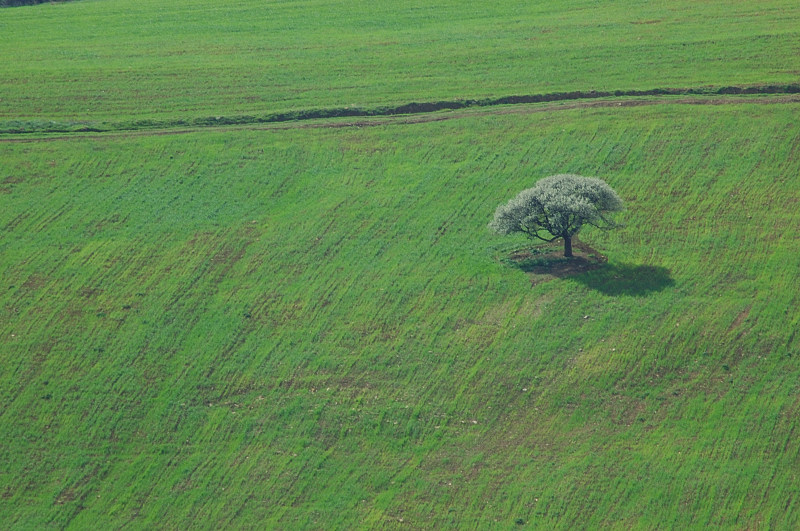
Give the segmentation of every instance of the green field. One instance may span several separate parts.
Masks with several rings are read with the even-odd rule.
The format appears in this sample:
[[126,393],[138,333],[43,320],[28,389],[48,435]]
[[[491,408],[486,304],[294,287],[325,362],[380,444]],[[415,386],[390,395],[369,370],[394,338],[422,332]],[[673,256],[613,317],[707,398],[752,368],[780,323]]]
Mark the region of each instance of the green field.
[[5,10],[0,15],[0,32],[7,44],[0,49],[0,122],[45,121],[88,123],[260,114],[298,109],[376,105],[582,90],[622,90],[773,83],[797,83],[800,76],[800,4],[793,0],[747,2],[680,0],[666,2],[573,0],[480,2],[407,0],[403,2],[376,0],[325,2],[320,0],[222,3],[205,0],[184,0],[177,5],[159,0],[90,0]]
[[[791,529],[800,527],[800,350],[797,279],[800,268],[800,98],[783,95],[642,99],[490,107],[412,116],[322,120],[230,127],[136,130],[139,117],[167,122],[196,117],[553,92],[798,83],[800,8],[789,2],[617,2],[404,4],[289,2],[227,6],[197,0],[189,4],[90,0],[0,10],[0,29],[14,45],[0,51],[0,121],[7,124],[95,122],[133,125],[116,134],[0,134],[0,529],[209,528],[442,528]],[[623,231],[585,231],[579,238],[609,258],[599,270],[542,283],[507,258],[529,241],[492,235],[486,227],[496,207],[539,178],[565,172],[602,177],[627,201]]]

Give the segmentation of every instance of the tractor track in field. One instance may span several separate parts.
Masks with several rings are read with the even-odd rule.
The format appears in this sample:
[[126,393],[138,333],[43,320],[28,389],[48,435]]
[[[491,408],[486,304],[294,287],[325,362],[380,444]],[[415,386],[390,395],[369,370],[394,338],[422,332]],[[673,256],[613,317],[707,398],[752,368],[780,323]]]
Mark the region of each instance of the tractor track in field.
[[199,119],[188,125],[182,120],[137,126],[112,126],[107,130],[97,130],[89,127],[72,131],[25,131],[0,133],[0,143],[14,143],[54,141],[76,138],[93,139],[123,137],[175,135],[214,130],[219,131],[260,130],[269,131],[310,128],[352,128],[399,124],[415,124],[482,116],[543,113],[564,110],[645,106],[666,104],[679,105],[791,104],[800,102],[800,85],[773,86],[725,87],[711,91],[704,89],[658,89],[650,91],[579,92],[507,97],[488,100],[471,100],[405,104],[400,106],[367,110],[352,108],[343,108],[280,114],[263,117],[242,116],[229,118]]

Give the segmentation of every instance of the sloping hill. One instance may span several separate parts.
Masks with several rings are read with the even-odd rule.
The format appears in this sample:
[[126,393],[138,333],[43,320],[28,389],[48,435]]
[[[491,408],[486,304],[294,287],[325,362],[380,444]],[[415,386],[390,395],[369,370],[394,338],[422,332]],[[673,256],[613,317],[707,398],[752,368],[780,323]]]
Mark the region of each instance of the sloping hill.
[[231,3],[203,0],[166,3],[161,0],[88,0],[79,2],[4,10],[0,25],[6,45],[0,49],[0,121],[59,122],[94,125],[107,121],[168,120],[265,114],[322,108],[395,106],[413,102],[448,101],[576,91],[616,91],[797,83],[800,61],[797,51],[800,5],[792,0],[770,0],[757,3],[679,0],[655,6],[632,0],[597,2],[593,0],[476,2],[411,0],[402,2],[367,0],[341,2],[305,1],[258,2],[253,0]]
[[[2,11],[0,27],[9,44],[0,50],[0,130],[0,170],[0,525],[5,529],[74,528],[511,528],[797,528],[798,523],[798,316],[800,133],[796,95],[702,95],[719,87],[794,86],[797,82],[798,5],[792,2],[552,3],[350,3],[300,2],[242,3],[87,1]],[[599,269],[550,281],[509,257],[525,253],[528,241],[495,237],[485,229],[496,206],[541,177],[563,171],[603,177],[628,201],[625,231],[580,235],[609,261]],[[218,127],[241,117],[344,108],[400,108],[410,102],[463,101],[574,91],[635,91],[686,87],[702,94],[643,99],[611,96],[586,102],[492,106],[416,116],[371,117]],[[114,129],[114,134],[73,132],[81,128]]]
[[[674,105],[486,116],[431,123],[352,128],[245,131],[7,144],[4,148],[2,337],[4,527],[209,526],[339,527],[352,525],[481,526],[520,520],[546,527],[605,526],[796,526],[797,416],[797,242],[798,110],[795,104],[712,107]],[[496,205],[538,177],[562,170],[603,176],[628,200],[627,230],[583,236],[610,258],[602,270],[532,286],[527,274],[502,260],[523,242],[495,238],[484,229]]]

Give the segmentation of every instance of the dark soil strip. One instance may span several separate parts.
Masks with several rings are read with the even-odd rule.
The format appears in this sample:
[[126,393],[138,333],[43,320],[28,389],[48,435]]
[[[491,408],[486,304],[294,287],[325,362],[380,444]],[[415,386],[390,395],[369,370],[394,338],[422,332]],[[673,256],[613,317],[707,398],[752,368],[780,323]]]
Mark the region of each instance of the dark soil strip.
[[426,114],[446,110],[455,110],[476,107],[491,107],[496,106],[556,102],[575,100],[588,100],[605,98],[659,96],[724,95],[800,94],[800,84],[778,85],[734,86],[715,88],[692,88],[615,91],[581,91],[531,95],[509,96],[498,98],[457,100],[419,103],[414,102],[392,107],[388,106],[366,109],[354,107],[295,111],[270,115],[263,117],[201,118],[188,125],[235,125],[241,123],[267,123],[345,117],[367,117]]
[[[340,127],[376,125],[383,122],[366,121],[348,122],[336,122],[325,124],[300,124],[308,121],[351,117],[356,118],[409,117],[404,122],[422,122],[456,118],[462,115],[449,113],[432,116],[436,112],[531,104],[573,102],[558,108],[570,108],[647,105],[662,103],[697,104],[764,103],[786,103],[800,101],[795,95],[800,94],[800,84],[764,85],[613,91],[580,91],[481,99],[471,99],[420,103],[414,102],[396,106],[385,106],[365,109],[356,107],[301,110],[257,116],[247,115],[165,120],[144,120],[132,122],[108,122],[95,124],[47,122],[40,123],[24,122],[0,124],[0,134],[11,135],[24,135],[58,133],[76,133],[147,132],[164,134],[186,132],[199,128],[229,126],[249,126],[285,123],[291,127]],[[778,95],[784,97],[765,100],[752,100],[734,97],[747,95]],[[519,112],[509,107],[508,110],[493,109],[492,113]],[[617,98],[642,98],[634,100],[621,100]],[[0,138],[0,142],[14,140]]]

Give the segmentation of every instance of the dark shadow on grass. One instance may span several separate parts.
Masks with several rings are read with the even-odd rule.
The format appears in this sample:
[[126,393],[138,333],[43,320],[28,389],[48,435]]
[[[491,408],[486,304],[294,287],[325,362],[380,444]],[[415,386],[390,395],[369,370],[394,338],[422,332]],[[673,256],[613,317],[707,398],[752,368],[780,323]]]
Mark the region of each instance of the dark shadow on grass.
[[570,278],[604,294],[613,296],[617,295],[644,296],[675,285],[668,269],[660,266],[627,264],[623,263],[608,263],[607,257],[584,242],[573,240],[574,256],[569,258],[563,257],[563,250],[558,243],[519,248],[505,252],[498,257],[501,262],[527,273],[533,286],[559,279]]
[[674,281],[671,277],[669,269],[659,266],[624,264],[605,264],[601,267],[583,274],[574,276],[574,280],[607,295],[618,295],[645,296],[651,293],[661,291],[674,285]]

